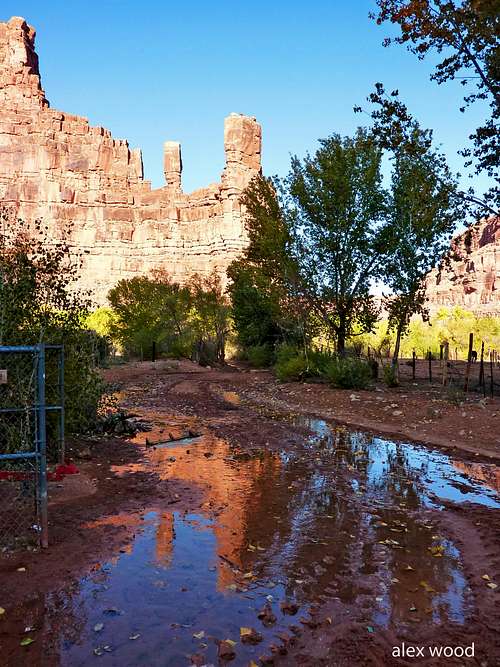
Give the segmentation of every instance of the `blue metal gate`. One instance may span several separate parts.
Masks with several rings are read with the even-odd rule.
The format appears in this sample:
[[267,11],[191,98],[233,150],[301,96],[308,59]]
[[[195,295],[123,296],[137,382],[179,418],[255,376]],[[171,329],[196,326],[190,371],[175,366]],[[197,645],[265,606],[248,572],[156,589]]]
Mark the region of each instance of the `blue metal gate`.
[[48,459],[55,462],[64,458],[64,354],[63,347],[41,344],[30,346],[0,346],[0,545],[13,548],[35,543],[48,547],[48,506],[47,471]]

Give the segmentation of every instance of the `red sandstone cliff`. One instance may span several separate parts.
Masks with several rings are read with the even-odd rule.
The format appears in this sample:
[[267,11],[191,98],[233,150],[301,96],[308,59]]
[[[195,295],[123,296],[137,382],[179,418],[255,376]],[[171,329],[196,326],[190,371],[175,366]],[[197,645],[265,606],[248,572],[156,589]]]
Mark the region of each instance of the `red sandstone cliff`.
[[460,306],[479,314],[500,316],[500,218],[493,217],[482,221],[456,237],[452,242],[450,266],[440,272],[433,270],[429,275],[427,281],[427,292],[430,309],[434,311],[443,306]]
[[154,191],[143,177],[141,152],[137,149],[131,150],[126,141],[113,138],[107,129],[89,126],[87,119],[51,109],[41,85],[35,45],[35,31],[21,18],[15,17],[6,23],[0,23],[0,203],[11,207],[17,216],[28,222],[41,218],[48,224],[53,239],[60,238],[67,223],[72,221],[71,246],[82,257],[81,286],[93,290],[97,302],[104,302],[107,291],[120,279],[148,272],[154,268],[163,267],[177,280],[184,280],[196,272],[206,275],[215,269],[224,277],[227,266],[244,248],[246,239],[239,196],[250,179],[261,170],[261,129],[255,118],[233,113],[225,119],[224,131],[225,167],[220,182],[188,194],[182,193],[181,180],[182,166],[180,144],[168,141],[164,145],[165,186]]

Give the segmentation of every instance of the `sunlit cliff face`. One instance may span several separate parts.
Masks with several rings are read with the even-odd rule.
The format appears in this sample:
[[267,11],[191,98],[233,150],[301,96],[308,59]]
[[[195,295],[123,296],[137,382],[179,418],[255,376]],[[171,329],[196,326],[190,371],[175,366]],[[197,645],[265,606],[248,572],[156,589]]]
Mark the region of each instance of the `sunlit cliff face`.
[[195,273],[205,276],[216,270],[224,283],[227,265],[242,252],[247,243],[239,197],[251,178],[261,172],[261,129],[255,118],[232,112],[224,121],[225,165],[220,182],[188,194],[183,193],[181,148],[178,142],[167,141],[164,145],[164,187],[152,191],[150,181],[144,180],[141,150],[129,148],[127,140],[114,139],[108,129],[90,126],[86,118],[50,109],[41,85],[35,48],[35,31],[21,18],[15,18],[0,24],[0,203],[9,207],[13,222],[19,218],[28,225],[41,218],[49,226],[48,235],[51,240],[66,239],[80,263],[78,287],[90,290],[96,302],[103,305],[107,292],[121,279],[149,273],[154,269],[165,268],[174,280],[183,282]]

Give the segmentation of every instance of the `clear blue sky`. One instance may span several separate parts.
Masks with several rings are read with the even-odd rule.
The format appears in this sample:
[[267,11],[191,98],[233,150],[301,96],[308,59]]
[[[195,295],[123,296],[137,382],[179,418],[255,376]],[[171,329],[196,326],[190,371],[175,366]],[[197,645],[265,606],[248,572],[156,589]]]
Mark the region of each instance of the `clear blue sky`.
[[291,154],[301,155],[316,148],[317,139],[335,132],[349,134],[365,119],[352,113],[353,105],[363,103],[376,81],[383,81],[388,89],[396,88],[424,126],[433,127],[455,171],[462,166],[456,151],[481,119],[483,110],[478,107],[462,115],[458,110],[463,88],[455,83],[439,86],[429,81],[430,63],[419,61],[402,47],[384,48],[381,43],[389,27],[379,27],[367,17],[373,0],[302,0],[189,2],[149,0],[90,0],[83,2],[24,0],[2,0],[0,21],[15,15],[22,16],[36,28],[42,80],[48,98],[54,108],[88,117],[92,124],[108,127],[117,138],[127,138],[131,146],[142,148],[146,175],[156,187],[162,185],[162,142],[169,139],[182,141],[184,190],[189,191],[217,180],[223,167],[223,117],[234,111],[256,116],[263,128],[263,166],[266,174],[287,173]]

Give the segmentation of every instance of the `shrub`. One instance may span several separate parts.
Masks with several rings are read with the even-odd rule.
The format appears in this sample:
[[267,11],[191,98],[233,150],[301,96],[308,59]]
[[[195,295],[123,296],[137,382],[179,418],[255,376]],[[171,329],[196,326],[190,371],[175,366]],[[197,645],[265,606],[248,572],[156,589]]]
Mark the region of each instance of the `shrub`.
[[246,348],[246,356],[251,366],[256,367],[254,368],[269,367],[274,361],[274,351],[270,344],[264,344],[262,345],[257,345]]
[[314,350],[308,352],[309,371],[309,375],[313,377],[322,377],[326,375],[328,367],[331,363],[333,358],[331,353]]
[[303,380],[309,373],[309,365],[307,359],[302,355],[301,355],[279,361],[275,364],[275,370],[278,380],[283,382]]
[[276,363],[284,363],[300,355],[298,348],[294,345],[287,343],[283,343],[276,347]]
[[368,363],[356,357],[337,357],[328,364],[325,375],[332,386],[347,389],[364,389],[369,385],[372,375],[372,371]]
[[383,367],[383,375],[384,383],[389,387],[393,388],[399,386],[399,381],[397,369],[391,364],[385,364]]
[[[65,408],[65,428],[68,433],[89,431],[96,425],[101,400],[107,389],[96,369],[99,338],[88,330],[87,322],[91,305],[86,294],[75,290],[75,281],[78,277],[76,264],[72,260],[70,249],[65,242],[51,240],[46,230],[38,221],[31,229],[20,220],[16,220],[10,211],[0,210],[0,227],[9,229],[8,235],[0,231],[0,345],[30,345],[42,342],[49,344],[64,344]],[[49,354],[46,363],[47,384],[46,389],[48,402],[52,400],[58,370],[55,356]],[[54,418],[48,415],[48,438],[52,438]],[[71,228],[62,231],[72,232]]]

